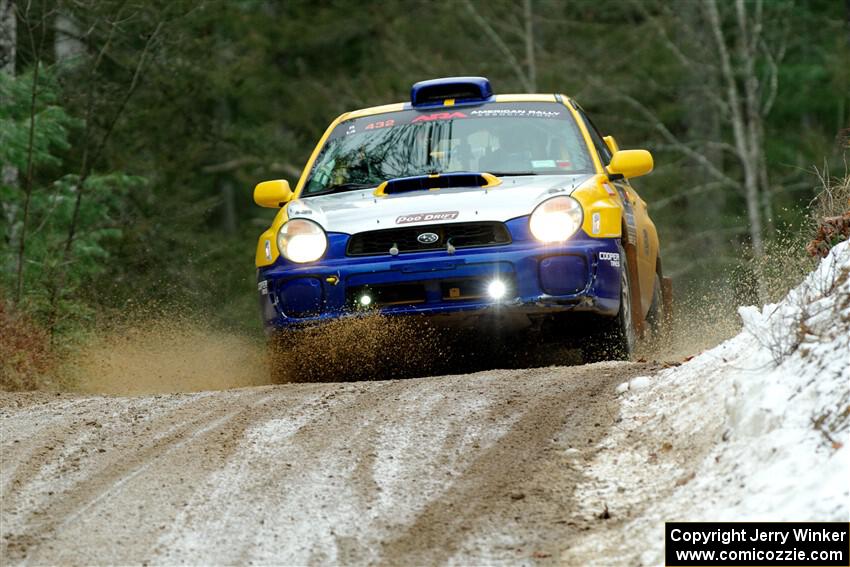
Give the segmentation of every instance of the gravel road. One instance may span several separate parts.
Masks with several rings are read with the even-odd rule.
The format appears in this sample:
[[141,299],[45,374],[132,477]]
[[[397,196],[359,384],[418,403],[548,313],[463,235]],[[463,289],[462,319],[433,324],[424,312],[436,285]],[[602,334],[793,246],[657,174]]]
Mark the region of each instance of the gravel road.
[[583,471],[597,444],[617,423],[620,409],[615,387],[634,376],[652,373],[656,366],[644,363],[603,363],[583,366],[487,371],[473,374],[373,382],[275,385],[213,392],[120,397],[38,393],[0,393],[2,520],[0,552],[4,564],[250,564],[310,564],[559,563],[573,540],[606,524],[602,501],[597,516],[574,504],[576,486],[587,481]]

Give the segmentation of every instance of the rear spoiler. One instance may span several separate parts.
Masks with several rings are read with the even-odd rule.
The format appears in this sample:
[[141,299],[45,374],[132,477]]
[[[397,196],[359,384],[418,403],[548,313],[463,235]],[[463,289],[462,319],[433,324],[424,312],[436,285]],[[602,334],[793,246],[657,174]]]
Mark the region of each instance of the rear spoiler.
[[501,184],[501,180],[490,173],[477,173],[462,172],[458,173],[436,174],[399,178],[386,181],[382,183],[376,188],[374,195],[378,197],[414,191],[429,190],[435,190],[447,188],[474,187],[489,188]]

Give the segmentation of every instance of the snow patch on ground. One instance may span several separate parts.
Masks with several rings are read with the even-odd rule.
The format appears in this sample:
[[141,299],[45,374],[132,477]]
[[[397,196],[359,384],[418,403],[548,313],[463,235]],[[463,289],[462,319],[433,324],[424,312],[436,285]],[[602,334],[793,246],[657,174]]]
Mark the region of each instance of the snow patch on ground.
[[646,389],[651,383],[651,378],[647,376],[639,376],[621,384],[616,389],[617,393],[624,393],[628,391],[634,391]]
[[[422,388],[411,392],[405,389],[393,400],[405,410],[400,412],[388,406],[375,405],[365,396],[358,398],[342,394],[331,399],[315,397],[287,410],[284,417],[267,420],[249,428],[226,466],[212,473],[157,543],[156,564],[242,564],[337,564],[351,562],[351,553],[359,554],[355,563],[372,564],[380,560],[380,541],[389,541],[398,528],[413,523],[427,505],[439,499],[468,464],[463,459],[471,450],[492,447],[519,416],[512,416],[495,425],[486,421],[494,400],[483,389],[481,398],[448,399],[438,383],[422,382]],[[362,403],[356,434],[346,437],[331,435],[342,424],[334,425],[335,413],[357,402]],[[446,420],[440,416],[447,402],[455,409]],[[429,473],[437,467],[445,476]],[[365,441],[371,449],[361,453]],[[235,543],[232,534],[242,534]]]
[[651,381],[641,376],[619,386],[618,391],[624,394],[620,428],[599,445],[599,453],[587,470],[589,480],[577,490],[577,499],[585,516],[608,506],[612,515],[608,527],[581,540],[561,557],[568,562],[602,553],[615,563],[654,564],[663,563],[663,521],[792,520],[847,521],[850,517],[850,440],[848,434],[850,407],[850,245],[843,243],[835,247],[810,276],[778,304],[739,309],[744,328],[738,336],[676,368],[665,370]]

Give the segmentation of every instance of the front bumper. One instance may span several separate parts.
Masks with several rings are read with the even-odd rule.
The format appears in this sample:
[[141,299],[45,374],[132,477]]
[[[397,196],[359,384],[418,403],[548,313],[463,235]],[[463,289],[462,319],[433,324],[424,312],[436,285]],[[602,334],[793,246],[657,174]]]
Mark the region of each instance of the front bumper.
[[[512,244],[493,247],[462,249],[450,256],[445,250],[412,253],[393,256],[345,257],[349,234],[329,233],[329,247],[326,257],[314,264],[298,265],[283,260],[258,272],[258,285],[262,317],[267,332],[306,325],[336,318],[378,312],[389,315],[423,315],[473,321],[482,316],[525,316],[527,321],[554,313],[582,311],[614,316],[619,311],[620,291],[620,249],[617,239],[595,239],[580,231],[564,244],[544,245],[532,238],[528,231],[528,216],[506,222],[512,237]],[[497,301],[486,294],[486,284],[497,278],[507,285],[507,294]],[[359,300],[365,294],[375,299],[364,309]]]

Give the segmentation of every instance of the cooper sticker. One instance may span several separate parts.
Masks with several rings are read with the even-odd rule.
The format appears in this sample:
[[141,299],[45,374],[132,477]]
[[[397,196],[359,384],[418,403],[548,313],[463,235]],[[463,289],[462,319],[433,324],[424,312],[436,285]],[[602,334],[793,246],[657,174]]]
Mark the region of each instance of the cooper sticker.
[[444,221],[457,219],[460,211],[448,211],[446,212],[418,213],[407,215],[403,215],[396,218],[396,224],[404,224],[424,222]]
[[620,254],[616,252],[600,252],[599,257],[600,261],[608,261],[612,267],[620,267]]

